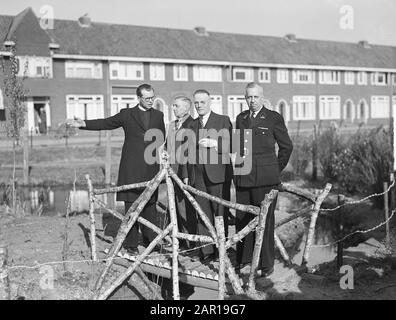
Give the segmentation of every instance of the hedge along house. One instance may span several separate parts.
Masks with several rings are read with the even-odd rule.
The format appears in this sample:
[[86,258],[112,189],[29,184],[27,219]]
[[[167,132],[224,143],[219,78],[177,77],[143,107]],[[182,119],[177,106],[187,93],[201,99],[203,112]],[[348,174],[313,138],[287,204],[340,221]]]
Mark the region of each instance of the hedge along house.
[[[77,116],[86,119],[109,116],[118,112],[122,108],[134,106],[137,102],[135,90],[138,85],[148,82],[154,86],[157,96],[156,107],[164,112],[166,121],[172,120],[171,104],[173,97],[180,94],[191,96],[196,89],[205,88],[212,94],[214,111],[229,115],[233,121],[242,110],[247,108],[244,98],[244,86],[251,81],[258,81],[264,88],[264,92],[272,107],[283,115],[290,129],[298,127],[311,129],[314,123],[340,121],[347,126],[362,122],[371,125],[388,122],[392,114],[392,105],[396,105],[396,47],[369,44],[365,41],[350,43],[300,39],[291,34],[284,37],[276,37],[209,32],[202,27],[198,27],[193,30],[183,30],[92,22],[87,15],[75,21],[53,20],[53,28],[44,27],[30,7],[15,16],[0,16],[0,54],[7,58],[10,48],[14,45],[21,66],[20,75],[26,72],[25,86],[29,91],[27,102],[27,124],[32,133],[38,131],[38,118],[45,119],[48,127],[56,127],[67,118]],[[4,121],[4,104],[0,97],[0,121]]]

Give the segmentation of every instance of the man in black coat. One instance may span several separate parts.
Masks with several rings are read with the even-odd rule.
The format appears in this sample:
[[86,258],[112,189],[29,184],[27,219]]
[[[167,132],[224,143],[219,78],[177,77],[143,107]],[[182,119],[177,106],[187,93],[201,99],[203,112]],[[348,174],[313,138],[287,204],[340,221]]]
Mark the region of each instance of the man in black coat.
[[[125,140],[123,145],[118,177],[118,186],[147,181],[151,180],[158,172],[160,168],[158,161],[149,165],[144,157],[146,147],[152,143],[152,141],[145,141],[144,137],[147,130],[152,129],[157,129],[161,131],[163,138],[165,133],[164,117],[162,112],[152,108],[155,99],[154,90],[149,84],[143,84],[137,88],[136,93],[139,100],[139,104],[132,108],[125,108],[115,115],[104,119],[88,120],[75,119],[73,120],[67,120],[70,125],[85,130],[110,130],[122,127],[125,134]],[[156,203],[157,193],[155,193],[145,207],[141,213],[142,217],[160,227],[159,219],[156,210]],[[125,202],[125,214],[142,192],[142,190],[128,190],[117,193],[117,200]],[[124,245],[131,254],[136,254],[138,245],[138,224],[134,224],[127,236]],[[144,245],[146,246],[157,236],[152,230],[143,225],[139,225],[142,232]]]
[[[241,130],[240,145],[241,154],[237,154],[236,163],[236,168],[246,163],[251,163],[251,170],[246,174],[236,174],[234,178],[236,189],[236,199],[237,203],[254,205],[259,207],[266,194],[280,185],[280,173],[286,166],[289,160],[293,146],[282,116],[278,113],[267,109],[264,104],[263,88],[255,83],[249,83],[246,88],[245,97],[250,109],[238,114],[236,121],[236,129]],[[268,275],[273,272],[274,260],[274,213],[277,199],[275,199],[269,209],[267,215],[262,247],[258,269],[263,276]],[[254,233],[250,233],[243,240],[237,243],[237,263],[241,269],[245,264],[250,264],[252,260],[255,237]],[[236,220],[236,232],[242,230],[253,218],[252,214],[237,211]],[[252,143],[251,147],[244,145],[248,134],[252,135]],[[275,151],[275,144],[279,146],[278,155]]]
[[[232,166],[230,157],[232,125],[228,116],[216,114],[211,109],[211,98],[209,92],[205,90],[197,90],[194,94],[194,105],[199,116],[191,122],[189,128],[194,132],[196,153],[195,161],[191,162],[191,154],[188,158],[187,168],[188,184],[199,190],[203,191],[220,198],[230,200],[230,188],[232,177]],[[225,233],[226,237],[228,233],[228,208],[201,197],[196,197],[197,202],[206,214],[213,226],[215,216],[223,216],[224,220]],[[201,249],[201,257],[203,261],[215,258],[215,245],[206,246]],[[202,235],[210,235],[207,229],[200,219],[198,219],[198,233]]]

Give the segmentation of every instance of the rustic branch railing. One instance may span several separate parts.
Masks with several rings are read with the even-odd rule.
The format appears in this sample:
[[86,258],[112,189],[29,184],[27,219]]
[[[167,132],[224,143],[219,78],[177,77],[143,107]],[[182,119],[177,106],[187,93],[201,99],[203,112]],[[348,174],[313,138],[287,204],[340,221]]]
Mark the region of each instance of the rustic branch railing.
[[[176,300],[180,299],[178,268],[179,239],[208,244],[215,244],[219,250],[220,262],[218,279],[219,283],[219,299],[224,299],[225,291],[225,275],[226,273],[236,294],[245,294],[254,297],[255,289],[255,281],[261,248],[267,213],[269,208],[279,191],[291,193],[311,202],[313,205],[311,209],[299,212],[277,223],[276,228],[301,216],[311,213],[311,221],[304,253],[302,265],[306,265],[313,239],[317,217],[322,203],[331,189],[331,185],[327,184],[324,190],[320,191],[318,196],[300,188],[286,184],[281,185],[279,190],[272,190],[262,202],[260,208],[250,205],[244,205],[221,199],[187,185],[175,174],[166,161],[160,171],[151,181],[103,189],[93,189],[88,175],[86,176],[88,184],[90,206],[91,233],[95,235],[95,226],[91,211],[91,206],[95,203],[106,210],[111,214],[122,221],[117,235],[108,253],[104,269],[97,279],[95,287],[95,299],[107,299],[112,292],[135,272],[140,270],[140,265],[144,260],[163,239],[172,244],[172,264],[173,298]],[[155,232],[157,236],[127,269],[124,273],[109,285],[107,289],[103,289],[105,278],[129,231],[137,221],[143,224]],[[222,217],[215,217],[215,226],[213,225],[192,194],[208,199],[229,208],[253,214],[255,217],[240,231],[227,239],[224,236],[224,222]],[[246,291],[242,288],[241,281],[234,268],[226,251],[255,229],[256,237],[251,270]],[[197,213],[209,232],[209,236],[188,234],[179,232],[177,222],[175,198],[173,183],[178,185]],[[171,220],[169,225],[163,230],[139,216],[144,207],[164,179],[165,179],[168,192],[168,204]],[[105,203],[95,196],[101,194],[135,189],[138,188],[146,188],[132,205],[125,216],[113,209],[108,208]],[[287,265],[292,263],[279,237],[275,233],[275,243]],[[96,257],[96,246],[91,234],[92,250],[92,257]]]

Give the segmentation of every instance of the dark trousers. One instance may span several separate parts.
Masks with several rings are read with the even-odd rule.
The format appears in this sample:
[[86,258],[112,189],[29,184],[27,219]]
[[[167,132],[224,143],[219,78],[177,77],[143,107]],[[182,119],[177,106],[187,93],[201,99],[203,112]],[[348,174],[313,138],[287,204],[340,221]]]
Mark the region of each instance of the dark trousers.
[[[258,268],[261,269],[271,269],[274,265],[274,229],[275,219],[274,215],[277,199],[276,197],[270,206],[267,214],[262,246]],[[272,186],[268,187],[256,187],[248,188],[236,187],[236,202],[242,204],[249,204],[260,207],[261,203],[264,199],[265,195],[273,189],[277,189],[277,186]],[[255,232],[251,232],[237,244],[237,264],[242,264],[251,263],[253,257],[253,253],[255,242]],[[252,214],[244,212],[237,211],[236,216],[236,232],[241,231],[254,217]]]
[[[198,163],[195,167],[195,179],[193,187],[214,196],[225,199],[228,195],[228,201],[230,196],[230,182],[214,184],[210,182],[205,171],[204,165]],[[202,209],[209,219],[209,220],[214,227],[214,216],[223,216],[224,221],[225,235],[227,238],[228,234],[228,210],[225,210],[224,206],[218,204],[212,201],[210,201],[202,197],[197,196],[196,200]],[[209,245],[201,248],[201,255],[204,257],[215,253],[215,245]],[[208,230],[199,217],[198,219],[198,234],[203,235],[210,235]]]
[[[193,234],[197,234],[197,216],[195,211],[191,204],[185,196],[183,192],[179,187],[180,186],[175,186],[176,210],[177,214],[178,228],[180,232],[184,233]],[[190,249],[194,244],[186,240],[180,240],[180,244],[184,247]]]
[[[153,241],[157,234],[149,228],[143,225],[136,222],[128,233],[123,246],[128,247],[137,248],[139,243],[139,227],[142,234],[144,247],[146,247]],[[161,228],[159,218],[156,211],[156,206],[155,201],[149,201],[144,208],[140,214],[140,218],[141,216],[155,225]],[[125,215],[133,203],[134,202],[125,202]]]

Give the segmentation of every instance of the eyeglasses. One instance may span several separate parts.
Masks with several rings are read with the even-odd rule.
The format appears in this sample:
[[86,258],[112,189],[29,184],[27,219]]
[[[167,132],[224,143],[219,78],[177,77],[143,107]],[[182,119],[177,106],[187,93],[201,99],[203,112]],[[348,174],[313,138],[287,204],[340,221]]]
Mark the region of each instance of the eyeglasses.
[[150,96],[152,97],[141,97],[139,98],[145,101],[145,102],[154,101],[156,97],[154,96]]

